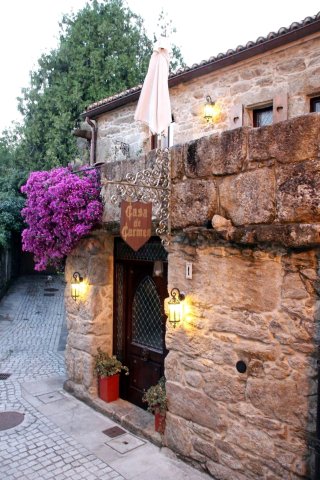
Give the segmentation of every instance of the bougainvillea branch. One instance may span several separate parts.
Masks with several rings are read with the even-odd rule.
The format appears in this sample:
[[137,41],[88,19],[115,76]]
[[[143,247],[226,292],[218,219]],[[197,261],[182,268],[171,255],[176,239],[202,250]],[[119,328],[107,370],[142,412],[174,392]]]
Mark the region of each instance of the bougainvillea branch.
[[27,197],[26,205],[21,214],[28,226],[22,233],[22,246],[24,251],[33,252],[35,261],[35,269],[39,271],[43,270],[49,265],[58,265],[64,257],[70,253],[80,239],[101,221],[103,209],[100,192],[99,174],[94,170],[82,172],[79,176],[72,173],[70,168],[61,167],[48,171],[40,171],[31,173],[26,184],[20,189]]

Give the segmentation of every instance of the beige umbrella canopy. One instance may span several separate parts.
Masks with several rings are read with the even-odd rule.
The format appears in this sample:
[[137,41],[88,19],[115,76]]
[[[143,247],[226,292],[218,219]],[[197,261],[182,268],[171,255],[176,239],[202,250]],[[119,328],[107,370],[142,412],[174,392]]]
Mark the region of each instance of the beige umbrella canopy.
[[169,47],[167,38],[161,37],[160,41],[155,44],[148,70],[139,99],[134,118],[147,124],[153,134],[159,134],[166,130],[171,122],[171,109],[168,84],[169,66]]

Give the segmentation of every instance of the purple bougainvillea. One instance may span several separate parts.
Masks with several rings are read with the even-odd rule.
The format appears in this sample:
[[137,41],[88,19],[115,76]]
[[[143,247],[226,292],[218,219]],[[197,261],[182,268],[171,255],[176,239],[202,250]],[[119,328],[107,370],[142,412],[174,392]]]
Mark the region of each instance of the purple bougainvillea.
[[23,250],[34,253],[35,269],[39,271],[43,270],[49,265],[58,265],[61,261],[74,247],[82,236],[87,234],[102,219],[103,206],[100,197],[100,188],[99,175],[95,170],[83,171],[80,175],[72,174],[70,168],[59,167],[49,171],[40,171],[31,173],[26,184],[20,190],[27,195],[26,207],[22,210],[22,215],[28,226],[22,233],[22,242]]

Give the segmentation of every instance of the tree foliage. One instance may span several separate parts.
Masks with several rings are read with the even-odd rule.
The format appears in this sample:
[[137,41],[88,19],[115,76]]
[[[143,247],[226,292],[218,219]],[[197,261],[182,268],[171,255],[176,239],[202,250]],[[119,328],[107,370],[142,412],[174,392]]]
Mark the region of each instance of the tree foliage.
[[20,212],[24,205],[24,200],[18,192],[19,188],[25,177],[16,169],[14,161],[14,151],[13,147],[10,143],[11,136],[6,132],[4,135],[0,137],[0,247],[5,247],[9,245],[11,237],[11,233],[20,231],[22,224],[22,220]]
[[[23,88],[18,107],[23,116],[22,124],[2,133],[0,140],[0,201],[4,203],[0,204],[0,244],[6,243],[10,237],[10,223],[14,230],[19,223],[19,211],[23,203],[20,194],[20,187],[26,180],[31,171],[47,170],[59,166],[66,166],[77,156],[76,143],[71,132],[79,120],[79,116],[89,104],[141,83],[145,76],[152,51],[152,42],[146,34],[141,17],[134,14],[125,4],[123,0],[89,0],[83,9],[74,14],[64,15],[61,21],[58,47],[47,53],[42,55],[38,61],[38,67],[30,75],[30,87]],[[174,47],[172,66],[176,68],[184,65],[179,49]],[[167,20],[160,15],[162,31]]]
[[[152,51],[152,43],[145,33],[142,19],[126,7],[122,0],[93,0],[77,13],[63,16],[60,26],[60,36],[58,48],[40,57],[38,70],[32,72],[30,87],[23,90],[23,94],[19,101],[19,108],[24,117],[24,136],[19,153],[20,163],[26,160],[31,163],[35,169],[44,169],[59,165],[67,165],[76,154],[75,141],[71,135],[71,131],[81,112],[91,103],[137,85],[143,81]],[[181,55],[176,51],[174,62],[175,68],[182,62]]]

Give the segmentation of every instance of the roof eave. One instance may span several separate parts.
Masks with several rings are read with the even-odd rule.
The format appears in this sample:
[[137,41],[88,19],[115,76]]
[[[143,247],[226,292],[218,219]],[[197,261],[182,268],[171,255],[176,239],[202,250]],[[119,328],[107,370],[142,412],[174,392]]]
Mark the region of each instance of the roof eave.
[[[311,23],[285,33],[272,39],[268,39],[251,47],[246,47],[242,50],[204,64],[193,67],[180,73],[175,74],[169,78],[169,88],[220,69],[229,66],[287,44],[296,41],[320,31],[320,18]],[[104,103],[82,113],[83,117],[95,118],[102,114],[115,109],[126,104],[137,101],[140,95],[141,87],[134,92],[114,99],[109,102]]]

